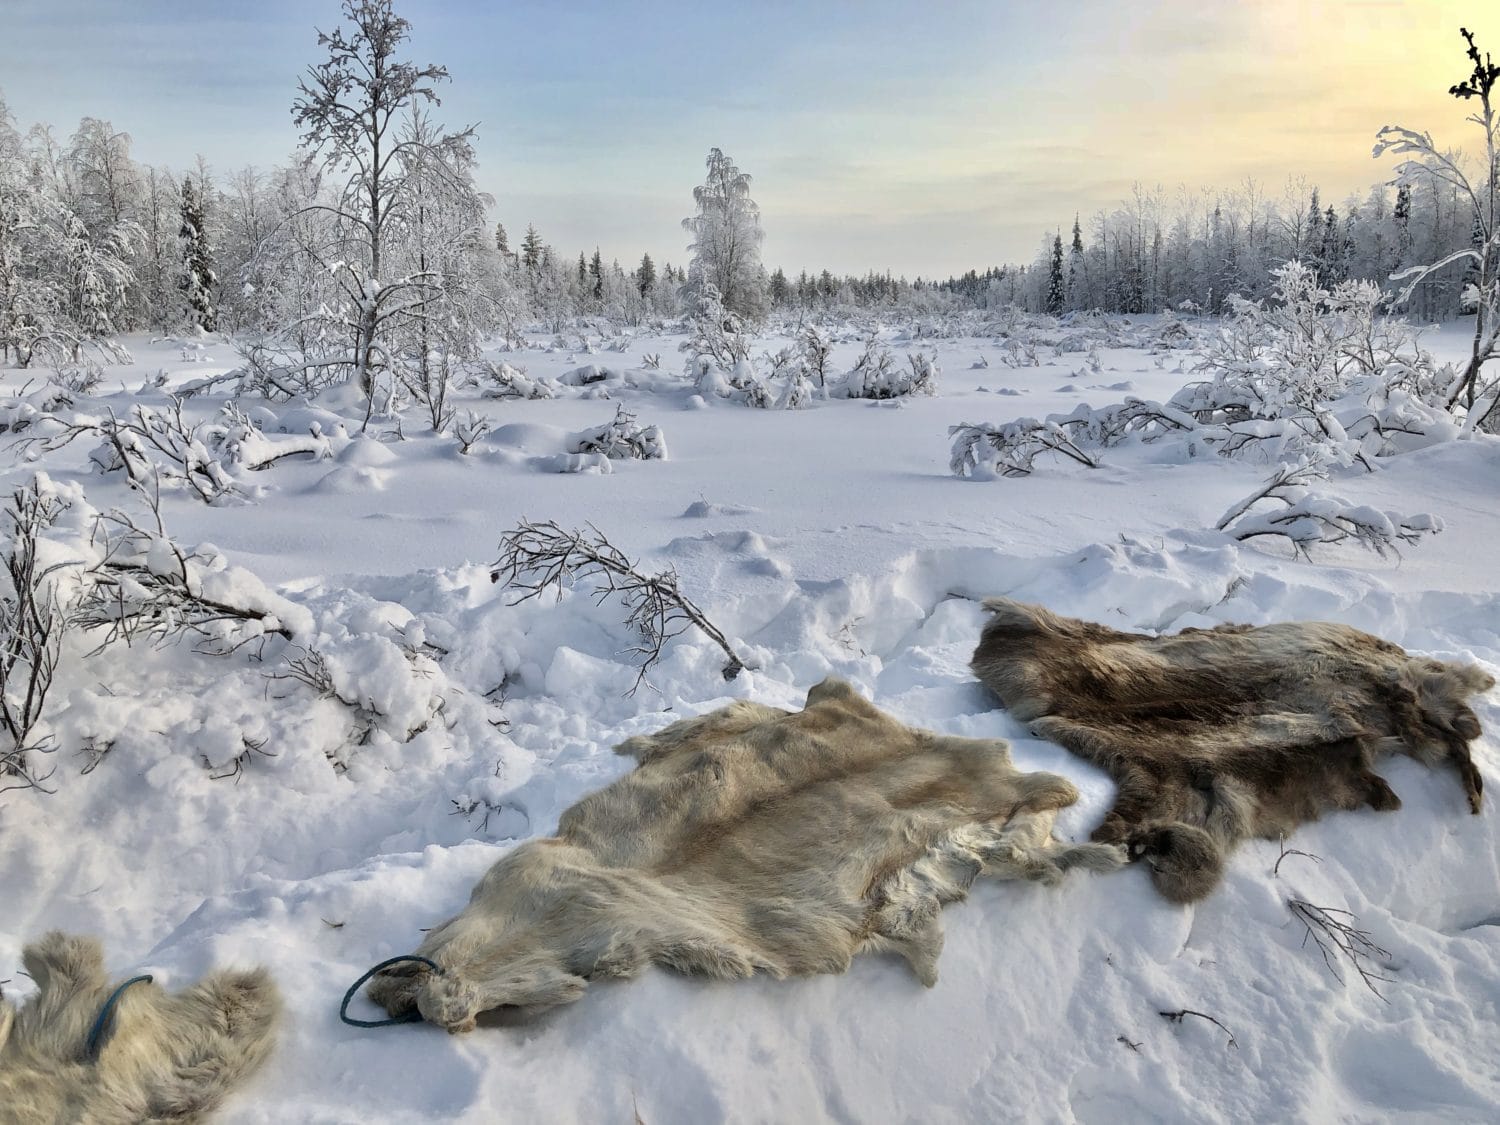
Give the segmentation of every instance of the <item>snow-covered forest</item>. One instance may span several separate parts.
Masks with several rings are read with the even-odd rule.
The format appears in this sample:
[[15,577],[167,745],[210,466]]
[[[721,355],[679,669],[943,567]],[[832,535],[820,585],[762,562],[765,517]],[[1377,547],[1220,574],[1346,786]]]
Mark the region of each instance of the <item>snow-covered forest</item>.
[[[1340,809],[1241,845],[1212,893],[1186,906],[1155,894],[1149,856],[1116,873],[1075,872],[1057,886],[983,879],[942,915],[947,941],[930,989],[893,956],[859,956],[843,973],[730,980],[606,966],[621,949],[594,950],[555,1012],[499,1001],[462,1037],[428,1023],[368,1029],[339,1022],[344,990],[378,961],[414,952],[500,859],[557,833],[569,807],[633,770],[612,748],[740,700],[796,712],[817,682],[837,676],[899,722],[962,739],[1004,739],[1019,770],[1058,773],[1079,793],[1054,825],[1061,843],[1087,842],[1119,796],[1111,776],[1005,709],[969,665],[995,595],[1134,634],[1304,621],[1352,625],[1412,654],[1500,677],[1500,119],[1500,69],[1470,31],[1450,37],[1448,118],[1387,124],[1371,90],[1372,187],[1335,200],[1288,166],[1284,189],[1133,189],[1114,211],[1061,211],[1033,258],[941,278],[789,269],[767,258],[761,172],[716,146],[682,178],[679,228],[638,261],[564,244],[480,189],[476,131],[439,100],[466,77],[415,54],[402,0],[331,0],[308,14],[301,78],[284,93],[301,145],[277,168],[156,167],[135,159],[129,123],[104,103],[70,133],[0,111],[0,867],[0,1123],[75,1120],[106,1085],[96,1039],[131,1026],[130,992],[87,1011],[88,1048],[30,1046],[49,979],[21,950],[53,929],[98,937],[111,983],[149,974],[175,991],[223,967],[265,966],[283,998],[276,1047],[213,1118],[238,1122],[490,1121],[1491,1120],[1500,1112],[1500,691],[1470,698],[1482,735],[1454,723],[1434,737],[1472,747],[1472,776],[1421,754],[1375,739],[1394,804]],[[42,1115],[49,1089],[76,1100]]]
[[[237,336],[274,333],[339,290],[339,280],[310,250],[322,250],[351,182],[325,162],[349,143],[324,122],[288,164],[270,169],[159,168],[132,160],[128,124],[89,116],[64,141],[52,124],[15,122],[0,91],[0,188],[7,207],[0,253],[0,344],[24,367],[36,348],[105,350],[118,332],[221,330]],[[752,236],[746,249],[754,300],[735,312],[791,316],[865,310],[917,314],[1019,308],[1031,312],[1103,311],[1133,315],[1175,309],[1219,315],[1234,295],[1256,300],[1271,294],[1277,265],[1299,259],[1329,287],[1343,280],[1369,281],[1393,293],[1390,275],[1481,244],[1466,183],[1441,175],[1374,183],[1365,195],[1325,200],[1316,185],[1294,178],[1274,192],[1252,181],[1229,191],[1136,187],[1115,211],[1065,217],[1041,239],[1035,261],[976,268],[959,277],[837,276],[828,270],[791,272],[761,261]],[[514,333],[518,325],[540,321],[556,331],[573,322],[639,327],[691,311],[696,266],[707,257],[670,244],[636,262],[605,261],[598,248],[557,247],[520,216],[499,216],[473,186],[473,157],[462,132],[444,134],[416,85],[382,125],[388,152],[402,153],[386,171],[396,195],[422,199],[422,218],[410,227],[399,217],[372,240],[403,275],[421,271],[423,252],[441,245],[452,256],[441,271],[468,294],[463,316],[478,334]],[[1460,314],[1469,271],[1455,267],[1424,278],[1400,307],[1415,320],[1446,320]],[[715,148],[698,201],[706,190],[723,193],[725,167],[748,196],[750,178]]]

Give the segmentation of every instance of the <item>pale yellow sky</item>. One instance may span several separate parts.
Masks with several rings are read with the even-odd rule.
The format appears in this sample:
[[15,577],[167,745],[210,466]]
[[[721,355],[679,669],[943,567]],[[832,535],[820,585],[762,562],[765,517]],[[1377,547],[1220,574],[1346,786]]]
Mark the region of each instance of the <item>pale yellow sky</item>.
[[[1337,203],[1389,177],[1394,158],[1371,159],[1377,129],[1388,123],[1429,130],[1444,147],[1476,148],[1480,134],[1463,119],[1478,103],[1456,100],[1445,91],[1469,73],[1458,28],[1466,25],[1500,55],[1500,0],[1345,0],[1319,3],[1282,0],[1095,4],[1083,1],[1056,5],[1043,25],[1029,30],[1043,43],[1047,24],[1058,20],[1063,39],[1023,78],[1001,83],[992,71],[980,86],[993,92],[956,119],[923,122],[920,145],[926,158],[914,169],[905,150],[887,151],[864,168],[883,184],[865,219],[879,230],[914,228],[953,247],[971,246],[981,230],[994,238],[995,260],[1030,260],[1044,231],[1119,205],[1137,182],[1175,198],[1179,189],[1236,190],[1250,177],[1265,197],[1279,199],[1292,177],[1320,187],[1325,201]],[[785,197],[807,216],[809,242],[845,207],[838,195],[791,191]],[[769,186],[762,203],[773,212],[781,201]]]

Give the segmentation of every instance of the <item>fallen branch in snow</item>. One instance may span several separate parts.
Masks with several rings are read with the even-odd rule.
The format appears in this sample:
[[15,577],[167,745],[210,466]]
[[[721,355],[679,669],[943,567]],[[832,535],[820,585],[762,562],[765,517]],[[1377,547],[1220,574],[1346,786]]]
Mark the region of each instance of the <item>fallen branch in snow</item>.
[[1303,949],[1310,939],[1315,942],[1327,968],[1342,985],[1344,978],[1335,963],[1339,957],[1346,959],[1358,973],[1366,987],[1383,1000],[1387,1000],[1375,985],[1376,981],[1389,983],[1390,979],[1371,970],[1370,962],[1376,958],[1387,959],[1391,954],[1372,940],[1368,931],[1357,928],[1357,917],[1349,911],[1318,906],[1299,899],[1288,899],[1287,906],[1290,911],[1304,926]]
[[[347,697],[338,690],[326,657],[315,649],[305,649],[300,657],[288,653],[280,669],[266,674],[268,680],[289,680],[300,683],[312,689],[319,697],[336,701],[352,712],[356,722],[354,745],[366,745],[384,717],[377,708],[370,707]],[[345,765],[334,758],[333,763],[336,772],[341,772]]]
[[564,584],[579,578],[593,580],[598,604],[615,595],[628,610],[626,623],[635,628],[642,640],[628,651],[639,660],[639,674],[630,694],[638,689],[650,667],[661,659],[667,642],[694,625],[729,657],[722,671],[724,680],[733,680],[745,666],[724,635],[679,588],[675,569],[652,575],[642,573],[591,524],[589,537],[577,530],[565,531],[552,521],[524,522],[501,539],[501,557],[492,567],[491,580],[521,592],[516,605],[554,588],[560,598]]
[[316,459],[332,456],[331,440],[320,434],[266,436],[234,402],[226,405],[215,420],[190,425],[183,416],[181,398],[171,397],[169,409],[160,410],[137,404],[122,418],[111,412],[104,417],[78,416],[69,421],[54,417],[49,419],[59,427],[46,438],[31,438],[21,444],[49,454],[86,435],[101,439],[89,458],[101,473],[123,471],[134,488],[159,487],[161,480],[188,487],[209,505],[242,495],[231,468],[260,472],[287,457],[303,455]]
[[1173,1023],[1180,1024],[1188,1015],[1203,1019],[1220,1028],[1228,1037],[1227,1046],[1237,1048],[1238,1044],[1233,1034],[1226,1026],[1213,1016],[1194,1010],[1184,1008],[1174,1011],[1159,1011],[1159,1015]]
[[1314,854],[1296,849],[1288,849],[1285,844],[1285,835],[1283,834],[1279,840],[1280,851],[1276,862],[1273,866],[1273,877],[1278,877],[1279,869],[1283,860],[1291,856],[1300,856],[1321,864],[1322,858]]
[[1014,477],[1031,474],[1036,457],[1047,452],[1058,453],[1089,468],[1097,468],[1100,462],[1072,441],[1067,431],[1053,419],[1042,421],[1032,418],[1022,418],[999,426],[965,423],[949,427],[948,433],[953,439],[950,462],[950,470],[957,476],[979,476],[994,474]]
[[206,445],[234,465],[248,471],[259,472],[288,457],[306,455],[315,460],[330,458],[334,451],[330,439],[313,428],[308,434],[268,436],[235,403],[231,402],[222,407],[219,419],[202,427]]
[[[1282,536],[1290,542],[1298,555],[1309,559],[1312,545],[1350,540],[1382,557],[1389,553],[1399,554],[1397,542],[1415,544],[1422,536],[1439,533],[1444,527],[1440,518],[1426,513],[1407,516],[1355,504],[1338,495],[1310,490],[1308,482],[1327,478],[1325,465],[1315,459],[1305,459],[1279,467],[1258,490],[1231,506],[1215,527],[1240,542],[1262,536]],[[1254,511],[1264,500],[1280,503],[1280,509]]]
[[100,557],[82,571],[83,586],[70,619],[84,628],[104,630],[98,650],[120,639],[128,644],[141,635],[159,641],[190,633],[211,647],[199,649],[219,656],[271,634],[291,640],[292,630],[269,606],[234,601],[235,576],[225,570],[222,557],[201,549],[185,550],[168,536],[161,517],[159,484],[153,479],[150,487],[138,488],[153,515],[154,528],[141,526],[132,515],[118,510],[96,516],[93,541]]

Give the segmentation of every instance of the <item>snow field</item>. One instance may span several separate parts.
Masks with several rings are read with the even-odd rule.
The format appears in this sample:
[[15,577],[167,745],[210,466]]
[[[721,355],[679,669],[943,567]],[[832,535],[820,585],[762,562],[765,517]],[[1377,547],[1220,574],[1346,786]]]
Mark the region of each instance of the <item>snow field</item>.
[[[1183,354],[1103,347],[1095,373],[1078,354],[1013,369],[994,340],[890,340],[939,355],[939,395],[886,402],[818,401],[805,411],[760,411],[703,399],[670,373],[640,372],[639,355],[661,353],[675,367],[675,338],[640,337],[605,358],[532,348],[495,356],[559,387],[554,399],[463,401],[495,425],[468,456],[407,420],[404,441],[358,438],[354,396],[266,406],[266,430],[328,435],[331,455],[240,474],[254,502],[208,506],[183,493],[165,498],[163,518],[179,544],[214,543],[230,590],[256,597],[291,632],[216,658],[178,647],[69,648],[50,716],[54,794],[0,794],[0,966],[15,965],[24,940],[54,926],[101,934],[112,967],[184,982],[216,964],[266,962],[284,988],[289,1011],[278,1055],[223,1115],[233,1122],[706,1120],[973,1121],[1492,1119],[1500,1105],[1500,959],[1499,698],[1477,701],[1487,733],[1475,753],[1492,795],[1480,817],[1468,816],[1456,778],[1401,758],[1384,768],[1404,808],[1332,815],[1286,841],[1309,859],[1262,840],[1238,851],[1220,891],[1192,909],[1163,903],[1137,869],[1056,887],[987,883],[948,913],[939,984],[925,991],[896,959],[861,957],[844,977],[714,984],[654,970],[524,1026],[497,1012],[475,1034],[454,1039],[421,1024],[366,1032],[337,1023],[338,998],[351,980],[460,908],[479,875],[514,841],[551,831],[562,808],[625,771],[611,745],[740,696],[792,708],[823,675],[842,675],[903,721],[952,733],[1010,739],[1018,766],[1066,774],[1083,794],[1058,831],[1082,840],[1113,798],[1108,778],[1012,721],[967,672],[987,595],[1003,594],[1123,628],[1170,629],[1228,621],[1338,619],[1433,656],[1476,660],[1500,675],[1500,612],[1491,559],[1500,525],[1500,442],[1452,441],[1391,459],[1380,473],[1340,476],[1337,489],[1362,504],[1438,514],[1447,530],[1393,560],[1327,547],[1313,564],[1204,530],[1268,470],[1220,460],[1162,463],[1152,446],[1108,449],[1098,470],[1049,461],[1021,480],[962,481],[948,474],[947,425],[1046,414],[1131,393],[1163,399],[1184,382]],[[646,568],[669,566],[751,665],[726,685],[717,648],[693,632],[677,640],[637,693],[621,612],[582,589],[514,606],[489,576],[498,538],[524,517],[597,527]],[[1289,897],[1351,912],[1387,954],[1377,998],[1343,962],[1336,980],[1285,906]],[[608,423],[621,403],[665,436],[667,460],[610,460],[608,474],[555,471],[575,435]],[[94,408],[163,400],[133,390],[160,369],[171,387],[230,366],[231,352],[131,341],[137,362]],[[42,467],[62,490],[80,484],[93,508],[141,508],[120,480],[92,472],[85,441],[37,461],[11,456],[12,488]],[[289,661],[316,650],[337,699],[287,675]],[[564,376],[593,361],[620,376],[579,387]],[[1234,1036],[1195,1016],[1171,1024],[1158,1013],[1186,1008],[1213,1016]],[[212,416],[222,399],[189,399],[195,418]],[[843,367],[860,351],[853,334],[836,351]],[[1462,327],[1436,334],[1456,355]]]

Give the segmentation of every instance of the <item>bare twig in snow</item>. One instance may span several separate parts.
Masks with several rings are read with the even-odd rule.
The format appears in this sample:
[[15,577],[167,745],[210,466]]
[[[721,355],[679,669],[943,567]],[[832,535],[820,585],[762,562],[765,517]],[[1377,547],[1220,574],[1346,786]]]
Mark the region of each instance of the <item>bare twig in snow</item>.
[[1287,904],[1290,911],[1305,927],[1303,948],[1310,939],[1315,943],[1329,971],[1343,984],[1344,978],[1337,966],[1337,959],[1342,957],[1352,965],[1366,986],[1381,999],[1386,1000],[1374,982],[1390,983],[1390,978],[1379,975],[1369,967],[1372,960],[1389,958],[1389,952],[1374,942],[1367,931],[1357,928],[1357,917],[1349,911],[1318,906],[1299,899],[1290,899]]
[[745,665],[722,632],[708,620],[700,608],[679,589],[677,573],[671,568],[654,575],[642,573],[591,524],[587,535],[579,530],[566,531],[552,521],[537,523],[525,521],[501,540],[501,556],[492,568],[491,579],[519,592],[518,604],[553,589],[560,599],[564,583],[580,578],[592,581],[599,604],[616,595],[628,611],[626,622],[636,630],[641,640],[628,651],[639,660],[639,674],[630,694],[639,688],[651,666],[662,658],[666,643],[693,625],[718,646],[728,659],[721,673],[726,681],[735,678]]
[[1179,1024],[1188,1016],[1193,1016],[1208,1021],[1221,1029],[1227,1035],[1227,1046],[1237,1048],[1238,1044],[1234,1036],[1225,1025],[1213,1016],[1194,1010],[1184,1008],[1174,1011],[1159,1011],[1159,1015],[1171,1022]]

